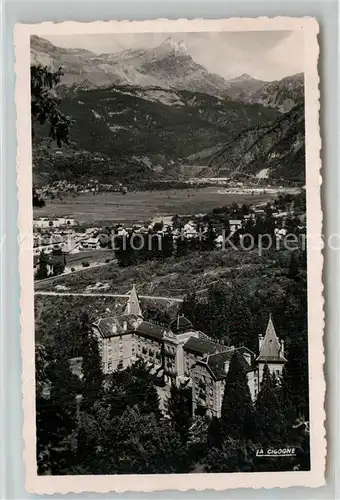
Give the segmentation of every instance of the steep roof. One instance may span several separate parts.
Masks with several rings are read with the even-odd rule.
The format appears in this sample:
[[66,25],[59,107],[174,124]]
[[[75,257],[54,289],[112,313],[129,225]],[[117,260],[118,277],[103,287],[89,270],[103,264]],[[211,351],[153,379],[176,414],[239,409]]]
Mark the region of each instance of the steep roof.
[[266,331],[257,361],[268,362],[273,362],[278,361],[285,362],[286,360],[283,355],[282,350],[281,344],[277,336],[273,323],[272,318],[270,313],[270,315]]
[[[99,331],[103,338],[108,338],[121,335],[123,334],[130,333],[134,330],[132,323],[132,318],[122,315],[121,316],[113,317],[99,318],[93,325],[97,327]],[[124,327],[126,322],[126,330]]]
[[207,354],[211,354],[217,352],[225,347],[202,338],[190,337],[183,347],[185,350],[193,353],[202,355]]
[[142,321],[137,327],[135,331],[140,334],[145,336],[154,338],[160,341],[163,337],[164,332],[164,328],[159,325],[150,323],[145,321]]
[[140,305],[138,296],[135,287],[135,285],[133,285],[125,310],[124,314],[127,315],[134,315],[138,317],[142,317],[142,311]]
[[184,316],[182,315],[178,316],[175,320],[171,322],[170,327],[170,328],[173,332],[177,332],[184,331],[193,327],[192,323]]
[[226,378],[227,374],[225,367],[225,363],[230,361],[235,352],[236,352],[240,361],[243,365],[245,371],[250,372],[254,370],[254,366],[248,363],[243,354],[246,349],[242,347],[238,348],[226,348],[226,350],[222,352],[217,353],[208,355],[205,359],[199,361],[197,364],[205,364],[210,372],[216,380],[222,380]]

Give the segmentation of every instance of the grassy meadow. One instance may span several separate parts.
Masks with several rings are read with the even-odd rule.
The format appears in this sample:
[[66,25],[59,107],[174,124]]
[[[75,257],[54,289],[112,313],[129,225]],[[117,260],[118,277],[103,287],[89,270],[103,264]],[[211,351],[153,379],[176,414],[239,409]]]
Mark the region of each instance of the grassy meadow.
[[67,196],[61,200],[48,200],[45,207],[34,210],[34,217],[59,216],[66,216],[74,217],[79,224],[94,224],[98,225],[120,223],[141,223],[156,217],[168,216],[177,214],[182,215],[190,215],[196,213],[205,213],[217,207],[232,204],[233,202],[254,204],[268,201],[276,196],[271,193],[264,194],[258,193],[252,195],[248,193],[226,194],[219,193],[219,188],[222,192],[224,188],[209,187],[200,189],[184,189],[156,191],[132,191],[124,195],[116,192],[108,193],[101,193],[94,195],[90,193],[85,193],[75,197]]

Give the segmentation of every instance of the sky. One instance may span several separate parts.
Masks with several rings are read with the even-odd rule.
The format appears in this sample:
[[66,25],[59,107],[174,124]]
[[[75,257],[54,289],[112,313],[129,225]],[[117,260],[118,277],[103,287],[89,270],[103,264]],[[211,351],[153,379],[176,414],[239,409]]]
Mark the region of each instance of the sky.
[[240,32],[155,33],[135,34],[102,34],[80,35],[41,35],[58,47],[86,49],[96,53],[113,53],[132,48],[149,48],[157,46],[170,36],[177,41],[184,41],[194,61],[204,66],[211,72],[217,73],[227,79],[246,73],[255,78],[267,81],[277,80],[296,73],[303,72],[303,35],[301,31],[246,31]]

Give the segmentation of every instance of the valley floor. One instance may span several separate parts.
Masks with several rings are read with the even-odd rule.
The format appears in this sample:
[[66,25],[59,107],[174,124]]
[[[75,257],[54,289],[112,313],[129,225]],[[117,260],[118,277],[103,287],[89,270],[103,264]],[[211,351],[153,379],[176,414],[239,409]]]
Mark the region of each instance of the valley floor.
[[277,192],[255,192],[253,196],[250,192],[225,193],[220,187],[206,187],[208,188],[155,191],[132,191],[124,195],[116,192],[108,193],[101,193],[94,195],[90,193],[85,193],[75,197],[67,195],[62,201],[56,200],[48,200],[45,207],[34,210],[34,217],[45,217],[49,216],[58,217],[65,216],[74,217],[76,222],[85,224],[142,223],[151,218],[177,215],[190,215],[196,213],[205,213],[219,206],[229,205],[235,202],[240,204],[247,203],[251,204],[264,203],[275,198]]

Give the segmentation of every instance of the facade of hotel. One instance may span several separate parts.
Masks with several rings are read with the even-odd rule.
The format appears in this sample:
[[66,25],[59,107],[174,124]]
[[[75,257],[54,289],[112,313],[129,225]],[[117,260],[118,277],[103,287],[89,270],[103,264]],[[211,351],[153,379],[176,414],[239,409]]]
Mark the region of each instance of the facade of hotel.
[[139,359],[143,360],[153,366],[154,372],[163,373],[167,382],[175,381],[177,383],[186,381],[191,384],[193,397],[193,411],[203,408],[209,416],[220,416],[225,381],[232,356],[237,350],[244,364],[251,396],[254,401],[259,391],[264,367],[266,363],[271,373],[279,377],[286,361],[284,354],[284,343],[278,339],[270,316],[265,335],[259,337],[259,352],[258,356],[246,347],[230,347],[217,343],[202,332],[196,330],[187,318],[180,316],[167,327],[160,326],[143,320],[143,314],[135,288],[133,285],[124,313],[119,316],[100,318],[92,325],[93,333],[98,341],[102,362],[103,373],[108,374],[117,369],[123,369]]

